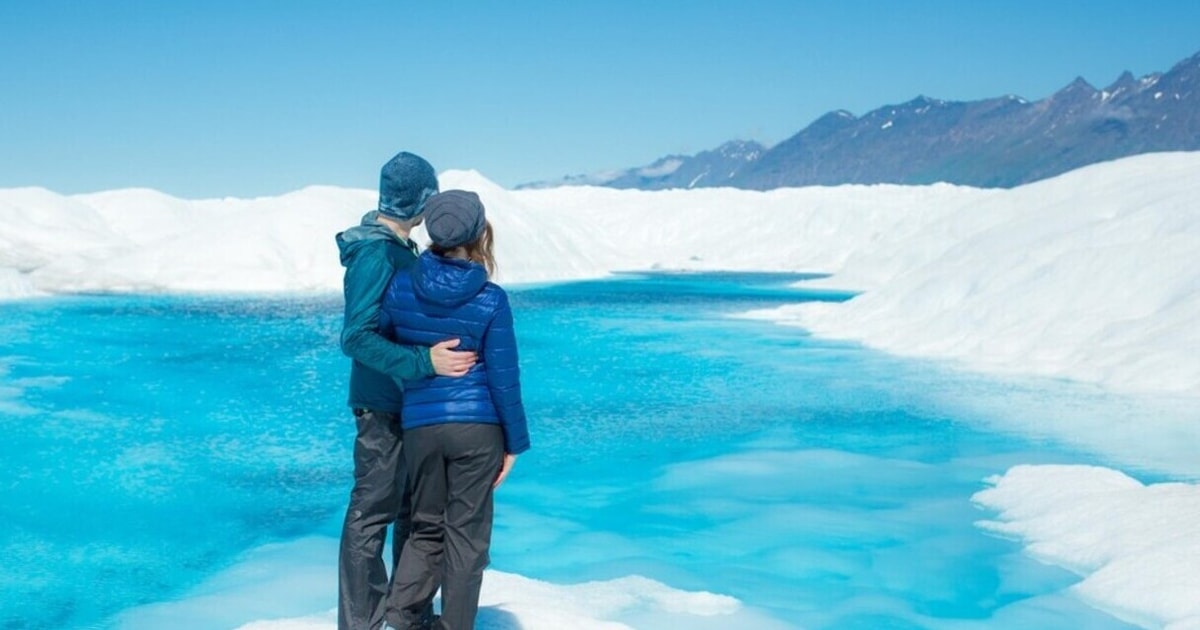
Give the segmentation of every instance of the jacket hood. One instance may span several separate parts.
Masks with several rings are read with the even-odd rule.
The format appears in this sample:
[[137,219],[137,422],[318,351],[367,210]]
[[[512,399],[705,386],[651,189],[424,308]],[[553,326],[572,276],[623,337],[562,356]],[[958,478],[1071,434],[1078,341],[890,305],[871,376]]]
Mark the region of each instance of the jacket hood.
[[339,249],[341,264],[347,267],[349,262],[361,248],[369,243],[381,240],[390,240],[398,242],[407,247],[411,247],[411,243],[402,239],[389,228],[378,220],[380,213],[376,211],[370,211],[363,216],[360,224],[337,234],[335,238]]
[[413,272],[413,289],[417,298],[428,303],[449,307],[456,307],[469,301],[482,290],[489,280],[484,266],[472,261],[444,257],[427,250],[420,255]]

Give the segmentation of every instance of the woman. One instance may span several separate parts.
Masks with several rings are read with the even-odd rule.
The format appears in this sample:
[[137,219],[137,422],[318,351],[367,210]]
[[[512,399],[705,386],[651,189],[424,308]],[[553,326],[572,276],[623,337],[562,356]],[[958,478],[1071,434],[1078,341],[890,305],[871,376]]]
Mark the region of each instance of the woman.
[[387,621],[398,630],[423,628],[421,616],[438,589],[442,590],[442,616],[431,626],[441,630],[471,630],[476,616],[483,569],[487,565],[493,517],[493,490],[506,478],[518,455],[530,447],[520,390],[517,352],[511,311],[505,291],[488,279],[496,268],[492,247],[492,229],[477,194],[468,191],[452,190],[432,196],[425,205],[425,226],[433,243],[410,270],[398,272],[393,278],[383,300],[382,330],[392,333],[398,343],[430,346],[450,338],[461,339],[459,349],[478,352],[479,361],[463,378],[436,377],[406,383],[401,421],[404,431],[404,456],[412,490],[412,530],[404,546],[389,596]]

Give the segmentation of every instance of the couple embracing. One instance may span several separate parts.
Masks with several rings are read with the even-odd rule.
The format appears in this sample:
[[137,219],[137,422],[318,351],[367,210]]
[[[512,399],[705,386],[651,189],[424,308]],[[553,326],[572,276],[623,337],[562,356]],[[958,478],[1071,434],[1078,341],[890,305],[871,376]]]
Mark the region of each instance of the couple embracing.
[[[357,225],[337,235],[344,273],[345,318],[340,346],[352,360],[349,401],[358,425],[354,449],[354,483],[343,527],[339,557],[338,630],[425,630],[471,630],[476,616],[483,570],[487,566],[493,518],[493,492],[530,444],[521,394],[512,314],[505,291],[488,279],[495,273],[491,224],[476,193],[458,190],[440,191],[433,167],[421,157],[403,151],[385,164],[381,172],[379,205]],[[409,233],[423,221],[432,243],[421,253]],[[392,571],[390,579],[382,554],[389,524],[393,529]],[[441,616],[432,615],[432,601],[440,587],[442,595]]]

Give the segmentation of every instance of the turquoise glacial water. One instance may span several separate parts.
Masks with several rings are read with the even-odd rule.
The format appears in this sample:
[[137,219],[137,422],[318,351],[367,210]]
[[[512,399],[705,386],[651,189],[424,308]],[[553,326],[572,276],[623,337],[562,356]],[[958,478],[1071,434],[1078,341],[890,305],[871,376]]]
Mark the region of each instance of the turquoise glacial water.
[[[1007,428],[1006,416],[1022,415],[1021,427],[1052,419],[1061,407],[1102,409],[1109,401],[1055,382],[1013,382],[953,372],[936,364],[895,358],[851,344],[815,339],[800,329],[730,315],[802,300],[842,301],[850,294],[788,287],[804,277],[761,274],[649,274],[512,291],[534,445],[498,495],[493,568],[563,584],[641,574],[677,588],[729,594],[789,628],[1126,628],[1063,593],[1078,577],[1027,559],[1017,543],[985,535],[974,523],[984,515],[969,500],[986,478],[1019,463],[1109,463],[1105,457],[1047,435]],[[177,598],[258,546],[315,535],[334,536],[351,480],[352,418],[344,406],[347,360],[338,352],[339,299],[86,296],[0,303],[0,559],[0,628],[109,628],[123,609]],[[310,611],[333,607],[333,592]]]

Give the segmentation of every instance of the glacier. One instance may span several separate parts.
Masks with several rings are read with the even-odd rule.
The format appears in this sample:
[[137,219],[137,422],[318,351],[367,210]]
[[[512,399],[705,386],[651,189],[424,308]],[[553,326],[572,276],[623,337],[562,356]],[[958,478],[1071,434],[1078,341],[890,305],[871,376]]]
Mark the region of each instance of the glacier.
[[[1200,271],[1200,153],[1162,153],[1102,163],[1007,191],[946,185],[812,187],[761,192],[730,189],[639,191],[578,186],[536,190],[506,191],[472,170],[441,173],[442,187],[476,190],[496,228],[501,283],[538,283],[601,277],[618,271],[643,269],[799,271],[832,273],[821,284],[862,293],[846,303],[791,306],[744,315],[802,327],[820,336],[852,340],[893,353],[942,359],[972,370],[1058,377],[1189,406],[1192,425],[1200,419]],[[332,236],[374,205],[373,190],[311,187],[272,198],[182,200],[144,188],[65,196],[40,188],[0,189],[0,300],[24,300],[52,294],[96,292],[255,294],[337,292],[342,277]],[[1112,469],[1021,466],[991,480],[975,501],[988,513],[980,527],[1026,541],[1030,554],[1083,575],[1078,591],[1092,605],[1144,627],[1199,628],[1200,567],[1195,562],[1175,561],[1164,575],[1156,558],[1200,558],[1200,540],[1185,531],[1199,517],[1194,468],[1182,465],[1173,472],[1184,481],[1143,486]],[[1139,417],[1131,439],[1191,435],[1189,428]],[[651,584],[605,586],[618,592],[663,593],[667,601],[698,596]],[[327,621],[305,617],[263,625],[274,628],[328,627]],[[552,627],[529,611],[524,628]],[[567,594],[547,586],[546,601],[563,601]],[[585,610],[570,613],[579,619],[601,615]],[[717,602],[720,610],[736,608],[736,602]]]

